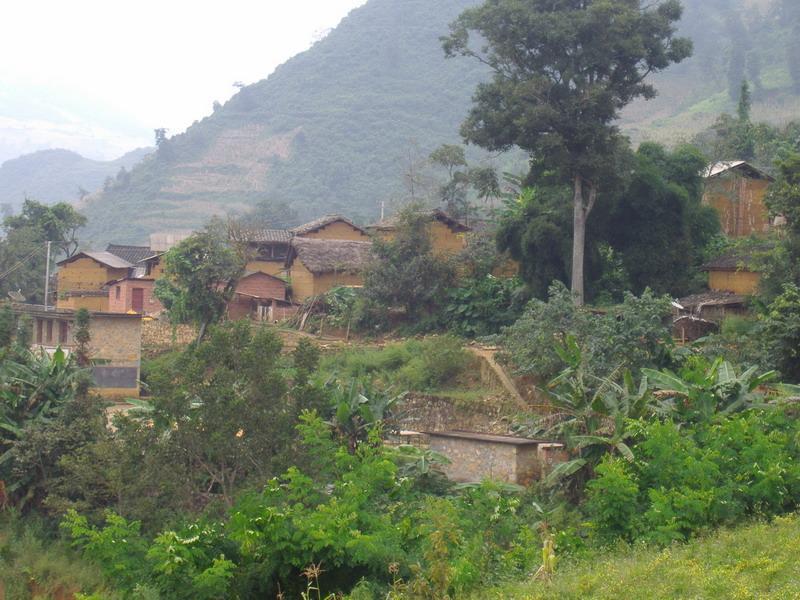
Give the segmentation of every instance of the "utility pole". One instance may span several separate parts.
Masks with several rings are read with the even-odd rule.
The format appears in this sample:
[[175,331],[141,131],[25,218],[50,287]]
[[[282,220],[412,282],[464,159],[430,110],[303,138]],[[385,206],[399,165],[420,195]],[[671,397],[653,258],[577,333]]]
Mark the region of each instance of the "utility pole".
[[46,270],[44,292],[44,310],[47,311],[48,309],[49,284],[50,282],[50,261],[51,241],[46,241]]
[[381,201],[381,214],[380,218],[381,222],[384,220],[385,206],[385,201]]

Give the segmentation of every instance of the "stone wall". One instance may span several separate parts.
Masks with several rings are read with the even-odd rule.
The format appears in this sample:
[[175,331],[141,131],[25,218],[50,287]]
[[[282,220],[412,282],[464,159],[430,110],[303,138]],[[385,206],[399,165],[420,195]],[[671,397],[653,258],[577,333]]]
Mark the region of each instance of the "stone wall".
[[476,482],[486,479],[511,483],[517,483],[516,463],[517,459],[517,447],[510,444],[505,444],[459,438],[450,438],[431,436],[430,441],[430,449],[446,456],[451,461],[443,469],[448,478],[457,482]]
[[493,397],[480,401],[463,401],[423,394],[409,394],[398,408],[398,427],[403,430],[424,431],[438,431],[451,430],[478,431],[486,433],[508,434],[514,415],[520,410],[513,402],[502,397]]
[[143,353],[150,356],[172,350],[183,349],[196,339],[197,333],[196,328],[190,325],[178,325],[174,327],[165,319],[145,319],[142,324],[142,345]]

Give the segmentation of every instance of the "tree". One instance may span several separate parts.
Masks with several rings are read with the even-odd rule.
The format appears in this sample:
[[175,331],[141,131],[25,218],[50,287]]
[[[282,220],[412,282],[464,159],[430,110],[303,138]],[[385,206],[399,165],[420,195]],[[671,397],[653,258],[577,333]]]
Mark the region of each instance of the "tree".
[[445,291],[454,283],[455,271],[447,256],[434,255],[430,235],[431,213],[419,205],[413,204],[403,209],[398,216],[399,223],[394,238],[386,241],[376,238],[373,244],[373,259],[365,271],[364,292],[366,300],[383,307],[402,307],[409,317],[430,314],[437,305],[445,300]]
[[5,236],[0,242],[0,292],[4,297],[7,292],[21,290],[28,300],[34,302],[42,302],[45,273],[45,243],[50,240],[57,252],[66,257],[73,255],[78,249],[77,230],[86,223],[85,217],[81,215],[68,203],[59,203],[49,206],[30,199],[26,199],[19,214],[6,217],[2,223]]
[[624,190],[613,198],[602,222],[594,224],[597,237],[607,241],[621,259],[633,292],[639,294],[649,287],[656,292],[682,295],[690,292],[705,258],[705,250],[710,241],[719,231],[719,221],[715,209],[702,205],[703,184],[701,173],[707,162],[698,150],[689,146],[683,146],[671,152],[656,143],[643,143],[636,153],[631,177]]
[[218,322],[224,315],[228,303],[233,295],[236,284],[243,272],[245,264],[243,256],[232,247],[223,231],[217,226],[209,226],[205,230],[188,237],[165,254],[165,276],[157,281],[155,291],[156,295],[166,308],[173,323],[192,323],[199,327],[198,341],[202,340],[208,325]]
[[86,308],[82,308],[75,312],[75,329],[73,337],[76,344],[74,354],[76,362],[80,367],[88,367],[91,363],[88,345],[91,339],[89,327],[90,313]]
[[276,201],[269,198],[260,199],[245,218],[250,229],[254,226],[266,228],[283,229],[294,227],[300,223],[297,211],[285,202]]
[[[653,98],[657,91],[645,81],[646,77],[690,56],[692,47],[688,39],[675,37],[675,25],[683,12],[679,0],[671,0],[650,6],[640,0],[567,0],[555,3],[551,0],[490,0],[461,14],[442,43],[447,57],[469,56],[491,67],[494,79],[477,87],[472,110],[461,128],[465,140],[491,150],[506,150],[516,145],[531,154],[532,176],[548,171],[557,175],[562,182],[573,185],[573,242],[571,280],[577,303],[584,302],[584,253],[587,219],[596,202],[604,176],[615,167],[614,156],[622,143],[615,123],[621,109],[637,97]],[[469,45],[472,31],[480,39],[481,49],[474,49]]]
[[469,210],[467,196],[470,179],[468,174],[464,148],[458,145],[444,144],[430,154],[430,159],[434,164],[447,169],[448,179],[438,190],[439,198],[447,212],[455,218],[460,219],[466,217]]

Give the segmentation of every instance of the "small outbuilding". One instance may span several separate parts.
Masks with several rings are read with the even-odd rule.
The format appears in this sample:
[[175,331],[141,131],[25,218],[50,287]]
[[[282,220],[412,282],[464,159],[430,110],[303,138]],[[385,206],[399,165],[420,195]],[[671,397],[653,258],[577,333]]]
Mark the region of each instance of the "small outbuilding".
[[430,449],[443,455],[449,459],[450,463],[444,466],[444,473],[454,482],[478,482],[486,479],[521,485],[527,485],[547,475],[556,464],[563,462],[567,459],[567,454],[562,444],[511,436],[461,431],[428,432]]

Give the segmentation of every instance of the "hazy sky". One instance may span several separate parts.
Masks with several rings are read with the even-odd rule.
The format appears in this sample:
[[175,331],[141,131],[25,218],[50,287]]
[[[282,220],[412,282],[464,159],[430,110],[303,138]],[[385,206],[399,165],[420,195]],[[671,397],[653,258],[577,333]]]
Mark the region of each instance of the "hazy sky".
[[[278,65],[309,46],[315,38],[338,23],[351,9],[363,4],[366,0],[138,0],[130,3],[117,0],[5,0],[0,15],[0,97],[14,98],[15,90],[41,96],[35,100],[57,106],[63,101],[65,114],[95,112],[104,131],[113,128],[115,118],[126,135],[138,134],[149,138],[154,127],[167,127],[174,134],[210,112],[213,100],[226,101],[234,91],[233,82],[251,83],[267,76]],[[4,114],[0,103],[0,120],[20,117]]]

